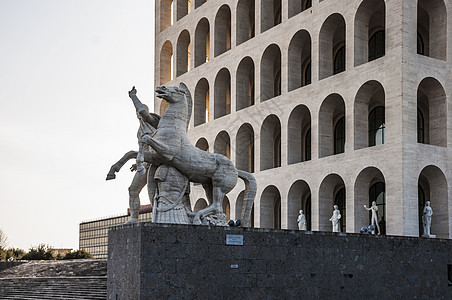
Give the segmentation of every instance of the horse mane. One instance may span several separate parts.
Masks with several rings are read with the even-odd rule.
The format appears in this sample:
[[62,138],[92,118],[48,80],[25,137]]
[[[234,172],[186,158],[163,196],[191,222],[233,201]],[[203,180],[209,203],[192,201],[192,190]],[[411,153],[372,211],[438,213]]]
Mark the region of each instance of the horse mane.
[[186,100],[187,100],[187,118],[186,123],[187,121],[186,128],[188,131],[189,124],[191,119],[193,103],[192,99],[191,94],[188,88],[185,84],[181,82],[179,86],[179,90],[180,89],[184,92]]

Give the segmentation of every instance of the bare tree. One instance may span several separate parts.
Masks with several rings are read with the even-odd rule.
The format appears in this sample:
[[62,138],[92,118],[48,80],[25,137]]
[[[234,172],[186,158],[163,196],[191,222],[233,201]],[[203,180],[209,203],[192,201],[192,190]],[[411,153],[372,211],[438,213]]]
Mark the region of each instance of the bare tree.
[[6,235],[2,229],[0,227],[0,249],[5,249],[7,246],[8,240]]

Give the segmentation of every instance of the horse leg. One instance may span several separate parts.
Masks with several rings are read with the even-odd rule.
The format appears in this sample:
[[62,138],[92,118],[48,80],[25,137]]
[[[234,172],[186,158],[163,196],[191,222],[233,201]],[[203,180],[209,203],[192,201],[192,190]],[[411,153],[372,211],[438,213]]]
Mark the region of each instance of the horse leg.
[[211,189],[206,189],[206,194],[208,198],[210,197],[212,198],[208,200],[211,201],[211,205],[199,211],[195,216],[193,220],[193,224],[198,225],[202,224],[201,218],[215,213],[221,213],[222,211],[222,201],[224,197],[224,193],[222,191],[220,187],[213,186]]
[[172,149],[166,144],[163,142],[156,139],[155,139],[149,135],[145,135],[141,138],[140,142],[148,145],[152,147],[157,153],[168,161],[173,159],[175,153],[173,153]]
[[107,180],[115,179],[115,172],[119,172],[119,171],[127,161],[133,158],[136,158],[137,154],[137,152],[135,151],[129,151],[117,162],[113,165],[111,167],[107,175],[106,181]]

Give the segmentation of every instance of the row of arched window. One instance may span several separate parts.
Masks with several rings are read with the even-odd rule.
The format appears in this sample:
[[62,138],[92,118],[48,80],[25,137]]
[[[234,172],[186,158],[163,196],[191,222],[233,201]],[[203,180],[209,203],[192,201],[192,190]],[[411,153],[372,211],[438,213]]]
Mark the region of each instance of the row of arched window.
[[[377,167],[367,167],[358,174],[353,187],[348,188],[339,174],[330,174],[323,179],[318,190],[319,224],[315,227],[322,231],[331,231],[331,225],[329,218],[331,217],[333,205],[338,205],[341,215],[341,232],[358,232],[361,227],[371,224],[371,213],[363,208],[364,204],[370,208],[374,200],[378,206],[378,222],[382,234],[386,234],[387,208],[389,204],[386,200],[386,180],[383,174]],[[253,207],[250,227],[273,228],[278,229],[282,228],[282,217],[281,213],[282,201],[287,203],[287,224],[284,229],[297,229],[297,218],[299,210],[303,210],[307,220],[307,229],[312,231],[312,211],[311,188],[305,180],[297,180],[290,187],[284,199],[279,189],[274,185],[267,186],[256,199],[259,203],[260,222],[256,225],[255,218],[256,212]],[[448,206],[447,195],[447,182],[444,174],[441,169],[436,166],[431,165],[424,168],[418,177],[418,210],[412,218],[417,218],[419,226],[418,236],[422,235],[422,213],[426,201],[431,201],[431,205],[438,210]],[[223,202],[223,209],[230,218],[239,218],[243,203],[243,190],[232,204],[226,195]],[[448,238],[448,227],[450,221],[445,214],[433,218],[432,231],[440,237]],[[206,199],[201,198],[194,203],[194,212],[208,206]],[[351,206],[347,204],[347,192],[350,188],[354,189],[354,202]],[[347,221],[353,219],[355,224],[354,229],[347,225]],[[231,205],[235,214],[231,216]],[[352,207],[352,212],[346,209]]]
[[[204,16],[198,21],[194,34],[185,29],[179,34],[175,51],[176,63],[173,57],[174,52],[172,42],[168,40],[163,45],[160,52],[160,83],[163,84],[174,79],[173,68],[177,77],[190,70],[192,66],[197,67],[211,59],[211,30],[209,20]],[[357,66],[385,55],[385,47],[386,9],[384,0],[363,0],[356,12],[354,23],[354,65]],[[445,60],[446,56],[447,34],[447,27],[446,8],[443,0],[418,0],[417,38],[417,53]],[[323,79],[346,70],[346,25],[344,17],[340,13],[335,13],[326,18],[321,27],[319,38],[319,79]],[[289,91],[311,82],[311,34],[305,30],[300,30],[293,38],[289,46]],[[266,87],[261,100],[262,101],[280,94],[281,51],[277,45],[271,45],[266,49],[267,55],[262,57],[264,66],[260,73],[269,72],[272,78],[266,78]],[[231,8],[224,3],[219,9],[215,17],[213,29],[214,40],[213,44],[215,57],[231,49]],[[236,37],[236,44],[238,45],[254,37],[255,33],[254,0],[239,0],[237,4]],[[281,0],[262,0],[262,32],[280,23],[280,16]],[[311,6],[310,1],[300,0],[291,0],[288,7],[296,8]],[[162,9],[167,6],[168,0],[162,0]],[[188,0],[175,0],[178,4]],[[165,22],[166,18],[161,17],[161,21]],[[192,50],[194,54],[192,59]]]
[[[384,144],[386,127],[385,116],[385,92],[383,87],[379,82],[372,80],[362,85],[356,94],[354,104],[354,150]],[[443,87],[436,79],[429,77],[421,81],[418,88],[417,99],[417,142],[447,147],[447,133],[446,95]],[[345,145],[347,138],[345,100],[338,94],[331,94],[323,100],[318,115],[319,158],[345,152]],[[287,126],[287,164],[291,164],[310,160],[313,154],[311,148],[311,111],[306,105],[300,104],[293,109],[289,116]],[[281,166],[281,121],[277,115],[271,114],[264,119],[260,128],[260,171]],[[233,148],[236,154],[236,167],[254,173],[254,152],[255,130],[251,124],[245,123],[238,130]],[[206,110],[208,90],[207,80],[202,79],[195,90],[194,104],[195,124]],[[213,152],[222,154],[230,158],[231,144],[230,135],[225,131],[221,131],[215,139]],[[205,138],[200,138],[195,145],[204,150],[209,150],[209,144]],[[202,90],[198,89],[201,84]]]

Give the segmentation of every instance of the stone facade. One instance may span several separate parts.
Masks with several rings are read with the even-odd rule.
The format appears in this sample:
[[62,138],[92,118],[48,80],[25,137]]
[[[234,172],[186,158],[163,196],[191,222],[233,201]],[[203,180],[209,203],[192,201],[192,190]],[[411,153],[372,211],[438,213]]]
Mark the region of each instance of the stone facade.
[[[332,298],[355,299],[413,298],[432,299],[452,299],[452,241],[447,239],[421,239],[410,237],[377,236],[353,234],[248,228],[181,225],[168,225],[145,223],[112,227],[109,232],[108,287],[108,299],[215,299],[220,298],[243,299],[293,299],[301,297],[309,299],[328,299]],[[243,236],[243,245],[226,245],[227,235]]]
[[[183,81],[192,92],[194,103],[189,135],[192,142],[202,149],[227,155],[239,169],[254,172],[258,185],[251,227],[297,229],[296,217],[300,208],[305,211],[309,227],[316,231],[330,230],[329,218],[335,203],[339,205],[343,217],[342,230],[351,234],[370,223],[369,213],[362,207],[376,200],[379,205],[379,219],[388,235],[420,236],[420,209],[425,201],[430,200],[434,213],[431,233],[443,238],[452,238],[452,167],[452,121],[449,110],[452,93],[452,38],[452,2],[442,0],[227,0],[215,1],[159,0],[156,4],[155,85],[176,85]],[[224,206],[231,219],[237,219],[244,187],[241,182],[225,199]],[[199,209],[207,205],[203,189],[192,186],[192,208]],[[156,97],[155,112],[163,112],[166,104]]]

